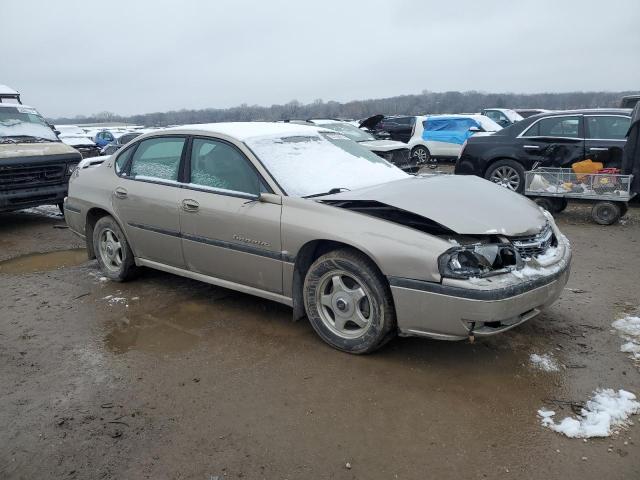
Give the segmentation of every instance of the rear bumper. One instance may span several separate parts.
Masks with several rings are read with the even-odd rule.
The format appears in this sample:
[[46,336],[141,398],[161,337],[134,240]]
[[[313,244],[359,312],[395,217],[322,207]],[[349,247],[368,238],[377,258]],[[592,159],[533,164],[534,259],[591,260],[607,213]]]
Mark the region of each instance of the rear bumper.
[[55,205],[62,202],[67,194],[68,186],[68,183],[62,184],[16,190],[0,191],[0,212],[7,211],[13,211],[43,205]]
[[422,336],[447,340],[459,340],[466,339],[472,331],[475,336],[490,336],[509,330],[536,316],[541,310],[556,301],[562,292],[568,280],[570,273],[571,251],[567,248],[563,257],[553,273],[533,280],[515,282],[507,286],[491,289],[464,288],[414,280],[393,278],[389,279],[395,304],[400,336]]

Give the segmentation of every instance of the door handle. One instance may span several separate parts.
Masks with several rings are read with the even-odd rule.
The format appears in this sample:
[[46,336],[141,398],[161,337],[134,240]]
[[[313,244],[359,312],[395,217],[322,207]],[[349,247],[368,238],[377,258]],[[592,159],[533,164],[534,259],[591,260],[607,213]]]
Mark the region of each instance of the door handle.
[[523,148],[528,149],[535,150],[539,150],[540,148],[539,146],[535,145],[524,145]]
[[588,149],[591,151],[608,151],[609,149],[605,147],[592,147]]
[[115,196],[122,199],[126,198],[128,194],[127,190],[121,187],[117,187],[114,192]]
[[199,207],[199,203],[197,201],[190,199],[186,199],[182,200],[182,209],[187,212],[194,212],[198,211]]

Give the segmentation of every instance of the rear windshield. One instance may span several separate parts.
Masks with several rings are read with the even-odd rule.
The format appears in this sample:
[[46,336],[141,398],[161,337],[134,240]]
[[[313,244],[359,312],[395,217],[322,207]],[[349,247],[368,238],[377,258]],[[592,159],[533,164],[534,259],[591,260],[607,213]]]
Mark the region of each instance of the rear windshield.
[[7,143],[7,142],[43,140],[50,141],[58,141],[57,136],[35,109],[18,105],[14,107],[0,107],[0,141]]
[[288,195],[300,197],[321,194],[337,188],[350,190],[400,179],[407,178],[407,174],[362,146],[343,135],[336,132],[316,132],[303,135],[276,137],[272,136],[251,138],[245,141]]

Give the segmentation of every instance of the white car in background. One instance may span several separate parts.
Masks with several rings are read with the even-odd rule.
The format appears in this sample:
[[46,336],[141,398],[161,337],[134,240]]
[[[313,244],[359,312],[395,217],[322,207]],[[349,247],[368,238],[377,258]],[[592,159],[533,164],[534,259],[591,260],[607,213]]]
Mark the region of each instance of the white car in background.
[[486,116],[497,123],[504,128],[505,128],[524,119],[524,117],[514,110],[510,109],[498,108],[489,108],[481,110],[481,115]]
[[303,121],[292,120],[288,123],[294,123],[320,126],[339,133],[352,140],[358,143],[365,148],[405,171],[413,173],[418,171],[421,167],[416,160],[410,156],[410,151],[406,144],[402,142],[388,139],[377,139],[372,135],[366,131],[361,129],[349,122],[335,119],[310,119]]
[[100,150],[87,132],[78,126],[74,125],[55,125],[55,129],[58,134],[58,138],[64,143],[76,149],[81,153],[83,158],[98,156],[100,152]]
[[488,135],[503,129],[500,125],[485,116],[476,114],[445,114],[442,115],[416,116],[411,137],[407,143],[413,157],[420,163],[429,163],[432,158],[450,160],[456,160],[461,152],[464,144],[471,135]]

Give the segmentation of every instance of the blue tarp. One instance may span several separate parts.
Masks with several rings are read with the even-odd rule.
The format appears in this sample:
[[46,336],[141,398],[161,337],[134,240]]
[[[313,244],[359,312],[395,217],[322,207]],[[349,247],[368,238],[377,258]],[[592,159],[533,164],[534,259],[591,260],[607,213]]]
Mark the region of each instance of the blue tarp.
[[424,129],[422,137],[424,140],[458,144],[463,144],[474,132],[468,131],[472,127],[481,128],[480,124],[472,118],[450,117],[439,116],[422,121]]

